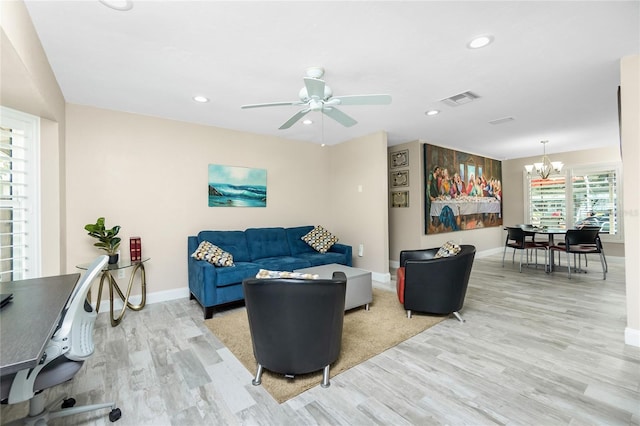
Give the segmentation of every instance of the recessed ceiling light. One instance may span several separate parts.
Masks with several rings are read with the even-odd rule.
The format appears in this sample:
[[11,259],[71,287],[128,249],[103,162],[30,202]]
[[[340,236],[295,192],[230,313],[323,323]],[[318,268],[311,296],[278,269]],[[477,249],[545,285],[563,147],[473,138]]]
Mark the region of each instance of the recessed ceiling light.
[[313,123],[313,121],[309,119],[304,119],[302,123],[306,125],[309,125]]
[[200,103],[205,103],[209,102],[209,99],[207,97],[198,95],[193,97],[193,100]]
[[132,9],[133,5],[133,1],[131,0],[99,0],[99,2],[108,7],[115,10],[122,11],[127,11]]
[[428,116],[433,116],[438,114],[441,112],[438,110],[430,110],[425,112],[425,114]]
[[494,38],[490,35],[483,35],[473,38],[467,45],[468,48],[473,49],[481,48],[486,46],[493,42]]

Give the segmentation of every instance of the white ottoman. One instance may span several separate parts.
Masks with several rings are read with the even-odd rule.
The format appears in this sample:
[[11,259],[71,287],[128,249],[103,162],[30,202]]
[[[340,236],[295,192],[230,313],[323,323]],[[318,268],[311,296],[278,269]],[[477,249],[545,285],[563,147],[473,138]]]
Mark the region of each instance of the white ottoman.
[[372,281],[371,272],[339,264],[329,264],[318,266],[295,270],[294,272],[317,274],[323,279],[331,279],[334,272],[338,271],[345,273],[347,280],[345,303],[345,310],[364,305],[367,311],[369,308],[369,303],[373,301],[372,286]]

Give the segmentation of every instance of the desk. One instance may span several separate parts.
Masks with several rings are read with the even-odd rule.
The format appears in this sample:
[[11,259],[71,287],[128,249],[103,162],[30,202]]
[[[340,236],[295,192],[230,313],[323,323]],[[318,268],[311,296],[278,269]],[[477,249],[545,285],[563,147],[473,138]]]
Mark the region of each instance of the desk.
[[[103,268],[98,291],[98,295],[96,305],[96,312],[99,312],[103,286],[104,282],[107,281],[109,287],[110,307],[110,320],[112,327],[119,325],[123,318],[127,307],[135,311],[141,310],[146,305],[146,275],[143,263],[151,259],[145,258],[141,260],[133,262],[129,260],[121,260],[115,264],[108,264]],[[128,268],[133,268],[125,295],[114,278],[112,272],[116,272]],[[141,302],[137,305],[133,305],[129,300],[137,272],[140,276],[141,297]],[[114,310],[114,289],[117,294],[123,303],[120,313],[116,317]],[[79,269],[87,270],[91,263],[87,263],[75,266]]]
[[38,278],[0,283],[0,293],[13,293],[13,301],[0,310],[0,376],[14,373],[23,369],[35,367],[44,354],[45,348],[57,326],[61,312],[65,306],[80,276],[76,274]]

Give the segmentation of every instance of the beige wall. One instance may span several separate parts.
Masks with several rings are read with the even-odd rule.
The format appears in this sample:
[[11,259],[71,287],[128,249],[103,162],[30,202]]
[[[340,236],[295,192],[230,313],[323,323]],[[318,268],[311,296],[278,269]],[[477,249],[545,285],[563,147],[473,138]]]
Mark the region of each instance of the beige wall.
[[624,180],[628,183],[624,188],[624,218],[626,250],[625,266],[627,315],[627,328],[625,332],[625,342],[640,347],[640,264],[638,260],[640,256],[640,192],[637,185],[640,180],[640,111],[640,55],[624,57],[621,62],[621,94],[622,144],[624,175]]
[[[67,109],[67,132],[68,254],[67,271],[73,271],[76,264],[89,261],[97,253],[83,226],[104,215],[108,226],[120,225],[123,242],[121,252],[127,258],[129,236],[141,236],[143,255],[153,258],[147,265],[148,291],[152,293],[187,287],[187,237],[205,229],[245,229],[249,227],[315,225],[320,224],[336,234],[346,244],[356,245],[361,241],[371,241],[371,254],[355,262],[373,271],[383,271],[387,257],[375,252],[386,248],[386,230],[378,226],[382,213],[370,215],[367,223],[357,212],[379,211],[379,196],[356,198],[356,182],[366,189],[361,195],[376,194],[385,157],[386,136],[378,134],[323,149],[320,145],[83,106],[68,104]],[[212,208],[207,205],[208,163],[267,169],[267,208]],[[369,147],[366,155],[361,155],[365,146]]]
[[[389,280],[389,260],[387,192],[387,136],[383,131],[330,147],[330,179],[331,185],[327,188],[330,192],[332,227],[339,231],[341,238],[353,247],[353,266],[372,271],[376,280],[385,282]],[[364,246],[363,257],[357,256],[360,243]]]
[[41,208],[44,213],[41,225],[41,250],[47,255],[42,258],[41,275],[54,275],[62,272],[65,256],[65,241],[64,224],[65,220],[63,175],[64,167],[64,127],[65,101],[45,55],[25,6],[22,1],[0,1],[0,83],[0,105],[41,117]]
[[399,151],[408,150],[409,158],[409,167],[388,168],[389,177],[393,172],[409,169],[409,187],[391,187],[391,177],[388,178],[389,184],[388,188],[389,194],[396,191],[409,191],[409,207],[390,207],[391,197],[389,203],[389,227],[390,231],[389,242],[389,257],[393,261],[392,266],[397,267],[400,251],[421,248],[421,238],[424,231],[424,222],[422,214],[424,210],[423,183],[423,174],[421,166],[422,146],[418,140],[407,143],[393,146],[388,148],[389,155]]

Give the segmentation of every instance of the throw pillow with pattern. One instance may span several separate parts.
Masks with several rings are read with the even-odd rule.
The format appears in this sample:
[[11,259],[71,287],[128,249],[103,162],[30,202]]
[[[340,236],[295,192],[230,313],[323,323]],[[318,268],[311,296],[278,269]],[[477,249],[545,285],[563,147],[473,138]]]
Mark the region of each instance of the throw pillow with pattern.
[[461,250],[461,247],[452,241],[448,241],[441,247],[440,248],[436,254],[435,257],[436,258],[448,257],[457,255]]
[[234,266],[233,260],[233,256],[219,247],[207,241],[202,241],[196,250],[191,256],[192,257],[198,260],[204,260],[214,265],[214,266],[227,267]]
[[326,253],[339,239],[321,226],[316,226],[315,228],[301,238],[304,241],[317,251],[321,253]]

